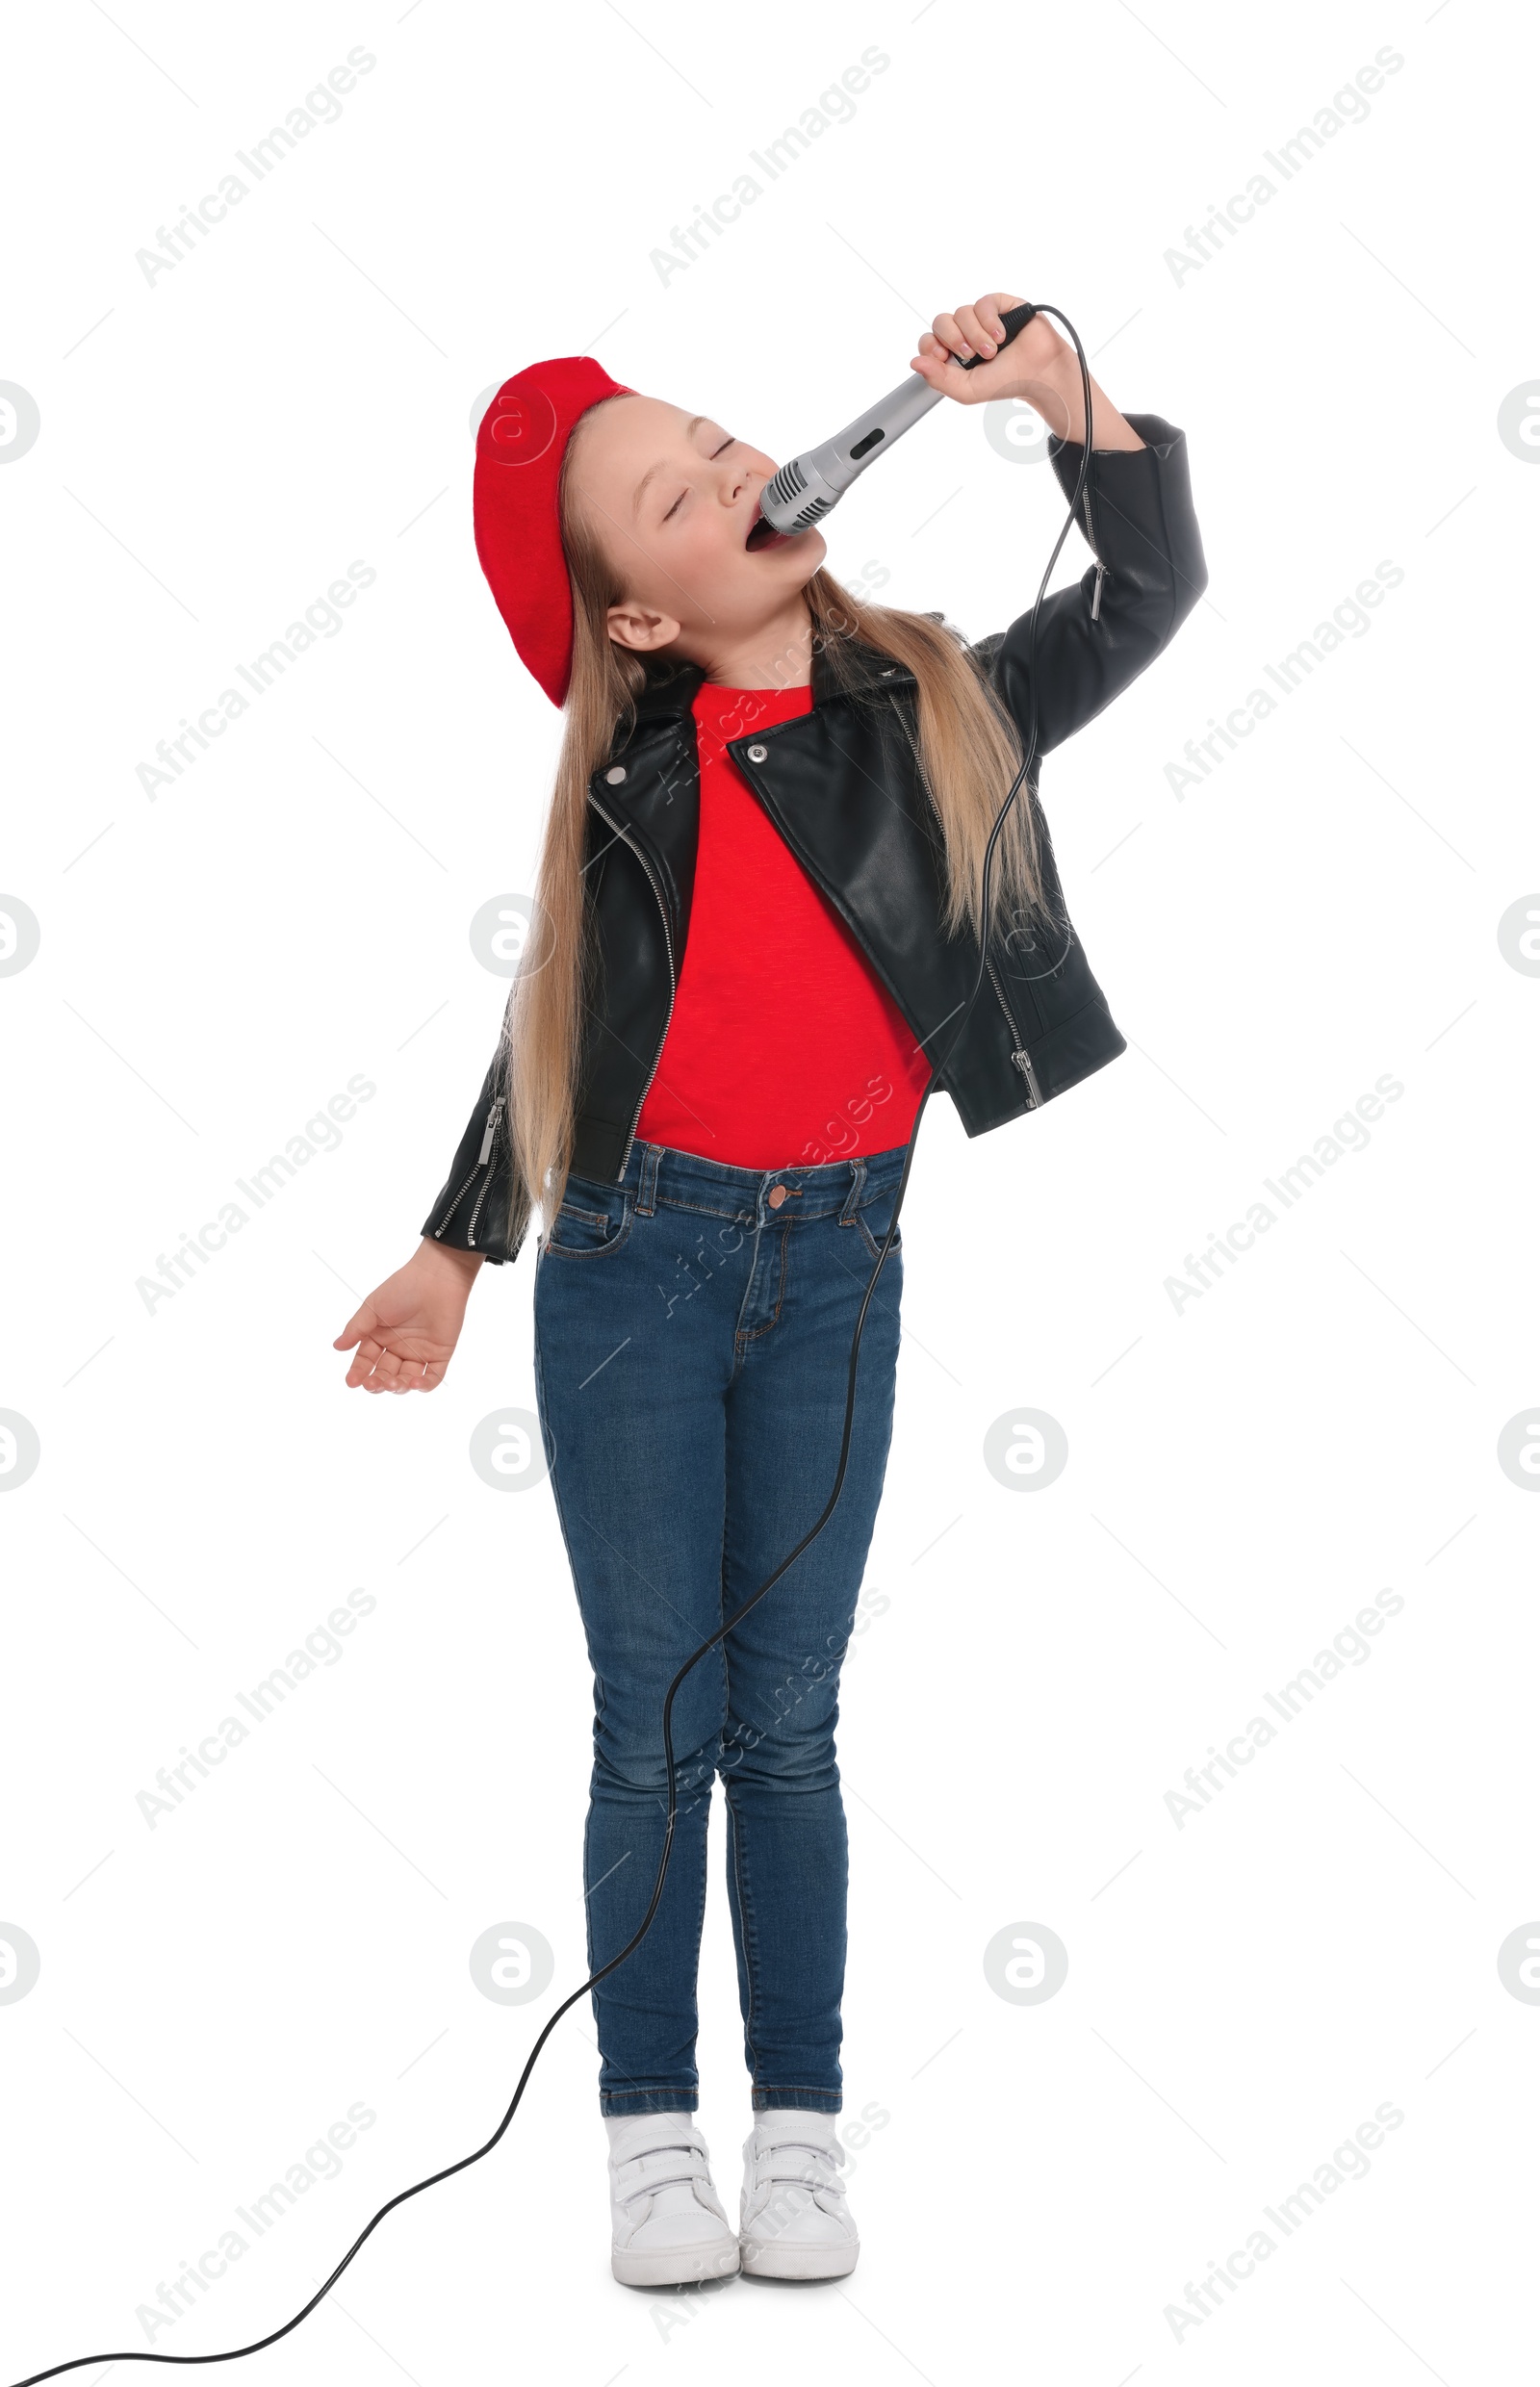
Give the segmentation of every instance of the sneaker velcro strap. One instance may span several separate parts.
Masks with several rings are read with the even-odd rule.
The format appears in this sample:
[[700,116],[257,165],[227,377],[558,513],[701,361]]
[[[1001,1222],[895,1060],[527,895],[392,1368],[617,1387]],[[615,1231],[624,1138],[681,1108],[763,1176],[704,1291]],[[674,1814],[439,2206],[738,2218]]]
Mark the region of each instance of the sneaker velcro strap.
[[621,2201],[675,2184],[703,2180],[709,2187],[709,2166],[703,2146],[680,2144],[652,2148],[620,2164],[615,2169],[615,2196]]
[[756,2143],[761,2154],[785,2148],[794,2147],[834,2165],[842,2165],[847,2161],[846,2150],[837,2139],[825,2143],[797,2138],[793,2128],[783,2125],[773,2130],[766,2130],[763,2125],[757,2125]]
[[784,2165],[766,2158],[756,2168],[756,2186],[772,2182],[792,2182],[812,2188],[826,2188],[844,2194],[844,2184],[832,2176],[806,2164]]
[[789,2131],[774,2136],[766,2136],[757,2140],[757,2151],[759,2157],[783,2151],[795,2151],[806,2157],[812,2157],[834,2166],[842,2166],[847,2160],[845,2147],[837,2140],[827,2143],[796,2139]]

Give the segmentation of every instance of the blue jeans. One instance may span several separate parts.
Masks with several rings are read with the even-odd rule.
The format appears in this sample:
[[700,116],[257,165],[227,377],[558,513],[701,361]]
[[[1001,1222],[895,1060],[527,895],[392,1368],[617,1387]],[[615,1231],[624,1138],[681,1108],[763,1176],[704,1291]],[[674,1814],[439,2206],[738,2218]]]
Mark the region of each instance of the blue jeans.
[[[891,1215],[906,1147],[828,1165],[763,1170],[731,1167],[638,1140],[618,1184],[569,1177],[564,1204],[537,1256],[534,1296],[537,1398],[543,1439],[595,1680],[594,1759],[583,1854],[589,1970],[607,1963],[636,1932],[654,1886],[668,1808],[661,1708],[677,1670],[792,1550],[825,1507],[836,1475],[855,1322]],[[722,1776],[727,1818],[727,1874],[752,2103],[839,2111],[848,1852],[834,1745],[838,1683],[880,1499],[891,1434],[903,1263],[899,1231],[862,1328],[849,1461],[837,1506],[814,1542],[680,1686],[671,1719],[680,1803],[663,1896],[642,1943],[593,1993],[603,2115],[697,2108],[697,1985],[713,1777]]]

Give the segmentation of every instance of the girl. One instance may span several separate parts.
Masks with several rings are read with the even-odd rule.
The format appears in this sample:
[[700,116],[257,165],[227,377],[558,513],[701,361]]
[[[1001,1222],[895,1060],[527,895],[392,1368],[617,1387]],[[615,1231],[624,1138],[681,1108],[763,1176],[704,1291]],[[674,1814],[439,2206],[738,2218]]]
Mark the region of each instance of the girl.
[[[520,655],[567,718],[529,934],[492,1067],[417,1251],[347,1322],[348,1385],[398,1394],[442,1381],[481,1264],[514,1260],[538,1209],[534,1357],[542,1435],[595,1678],[594,1757],[583,1858],[590,1972],[633,1937],[655,1885],[668,1800],[660,1711],[673,1676],[795,1547],[825,1507],[838,1462],[854,1324],[883,1244],[933,1053],[969,1138],[1040,1107],[1126,1048],[1065,913],[1045,823],[1028,782],[996,842],[988,921],[981,916],[981,862],[991,824],[1021,759],[1035,659],[1040,753],[1087,722],[1160,652],[1207,584],[1181,432],[1154,414],[1124,418],[1092,381],[1089,427],[1076,354],[1040,314],[1006,347],[999,292],[937,317],[911,367],[961,405],[1025,398],[1057,434],[1053,469],[1069,496],[1090,437],[1084,525],[1095,564],[1032,614],[971,648],[934,616],[860,603],[826,571],[821,531],[770,535],[757,501],[776,465],[719,422],[617,385],[589,358],[547,360],[505,382],[479,427],[475,485],[477,553]],[[838,1686],[889,1451],[904,1261],[896,1235],[862,1333],[846,1480],[826,1529],[682,1684],[673,1713],[679,1813],[661,1902],[641,1945],[593,1992],[610,2167],[613,2275],[629,2284],[671,2284],[736,2272],[807,2280],[849,2272],[859,2243],[837,2170],[848,1844],[834,1743]],[[737,2231],[729,2226],[697,2126],[696,1988],[712,1782],[725,1784],[728,1885],[753,2105]],[[984,945],[988,979],[959,1031]]]

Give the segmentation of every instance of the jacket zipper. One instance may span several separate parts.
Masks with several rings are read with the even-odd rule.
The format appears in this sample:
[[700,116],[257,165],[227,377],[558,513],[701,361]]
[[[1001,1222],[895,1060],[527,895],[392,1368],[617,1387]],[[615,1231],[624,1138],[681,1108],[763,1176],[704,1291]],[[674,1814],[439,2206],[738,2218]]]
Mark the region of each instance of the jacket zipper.
[[469,1220],[467,1232],[468,1244],[474,1249],[475,1242],[475,1230],[480,1212],[493,1179],[494,1170],[487,1165],[492,1155],[497,1129],[503,1111],[505,1098],[500,1095],[494,1099],[478,1159],[477,1166],[486,1169],[486,1174]]
[[1029,1091],[1029,1107],[1040,1107],[1044,1099],[1039,1079],[1011,1008],[992,964],[986,952],[986,966],[1006,1017],[1011,1028],[1016,1048],[1012,1051],[1011,1059],[1022,1073]]
[[1094,534],[1092,520],[1090,473],[1084,500],[1087,527],[1087,535],[1094,555],[1096,578],[1093,591],[1090,617],[1092,622],[1099,622],[1104,579],[1108,577],[1108,569],[1100,558],[1098,544]]
[[473,1168],[453,1196],[438,1225],[434,1229],[434,1240],[441,1239],[449,1221],[476,1173],[476,1169]]
[[[986,965],[1012,1033],[1014,1047],[1011,1058],[1024,1076],[1029,1091],[1028,1107],[1039,1107],[1044,1099],[1039,1079],[1017,1024],[986,951]],[[744,777],[780,834],[785,834],[757,788],[745,771]],[[804,861],[804,867],[814,884],[823,886],[819,874]],[[825,886],[823,890],[836,910],[841,910],[830,890]]]
[[660,1062],[677,996],[677,978],[671,931],[665,899],[646,857],[623,825],[615,820],[590,789],[589,798],[605,821],[635,854],[644,870],[657,901],[664,933],[670,977],[670,995],[668,1009],[650,1070],[632,1116],[616,1182],[624,1178],[642,1109]]
[[[477,1161],[450,1200],[434,1231],[434,1240],[440,1240],[466,1192],[489,1160],[498,1124],[504,1106],[504,1096],[494,1098]],[[467,1237],[473,1247],[475,1223],[491,1179],[490,1170],[473,1210]]]

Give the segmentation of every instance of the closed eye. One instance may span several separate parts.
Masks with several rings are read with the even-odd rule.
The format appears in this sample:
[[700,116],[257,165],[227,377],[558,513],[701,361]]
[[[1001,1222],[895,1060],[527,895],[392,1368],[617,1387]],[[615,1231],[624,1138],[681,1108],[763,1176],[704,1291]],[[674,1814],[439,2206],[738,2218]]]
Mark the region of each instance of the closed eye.
[[[711,451],[709,460],[714,460],[734,444],[738,444],[734,437],[730,435],[721,444],[717,449]],[[662,519],[665,523],[671,519],[689,492],[682,491],[666,512]]]

